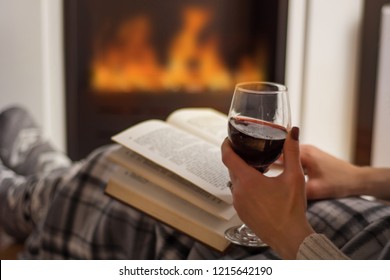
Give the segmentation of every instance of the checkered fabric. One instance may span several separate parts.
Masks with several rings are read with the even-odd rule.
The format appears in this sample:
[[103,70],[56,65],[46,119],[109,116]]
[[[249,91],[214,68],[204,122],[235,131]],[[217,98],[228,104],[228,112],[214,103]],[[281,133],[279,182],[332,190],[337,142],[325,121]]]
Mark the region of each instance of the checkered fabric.
[[[280,258],[269,248],[249,248],[233,246],[223,254],[217,252],[133,209],[104,194],[104,188],[115,167],[107,158],[108,153],[119,147],[115,145],[109,145],[96,150],[82,162],[71,164],[55,164],[64,161],[52,159],[49,169],[45,164],[45,172],[29,174],[28,169],[22,168],[26,173],[21,175],[11,170],[7,164],[0,164],[0,223],[14,236],[25,240],[25,249],[20,257],[27,259],[276,259]],[[315,201],[309,203],[307,214],[309,221],[316,231],[326,236],[349,257],[355,259],[390,259],[390,206],[356,197],[343,199]],[[28,153],[34,157],[38,153]],[[50,154],[55,157],[54,149]],[[57,152],[59,158],[64,156]],[[27,163],[30,156],[26,156]]]

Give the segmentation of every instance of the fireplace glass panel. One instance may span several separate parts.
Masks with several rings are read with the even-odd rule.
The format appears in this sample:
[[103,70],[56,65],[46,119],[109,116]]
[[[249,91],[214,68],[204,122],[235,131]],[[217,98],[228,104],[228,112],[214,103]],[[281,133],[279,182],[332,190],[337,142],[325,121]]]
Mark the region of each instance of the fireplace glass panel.
[[70,0],[64,2],[66,85],[68,153],[74,159],[82,158],[98,146],[109,143],[112,135],[140,121],[152,118],[165,119],[170,112],[180,107],[211,107],[226,113],[228,109],[235,84],[242,81],[266,80],[284,83],[284,67],[287,9],[287,1],[233,0],[171,0],[167,1],[123,0]]

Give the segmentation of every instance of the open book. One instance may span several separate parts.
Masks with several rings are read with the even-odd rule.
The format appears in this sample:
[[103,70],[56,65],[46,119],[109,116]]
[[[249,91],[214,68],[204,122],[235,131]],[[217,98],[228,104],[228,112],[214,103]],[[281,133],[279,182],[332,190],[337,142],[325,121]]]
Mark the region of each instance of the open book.
[[173,112],[166,121],[156,120],[150,120],[139,123],[112,137],[113,140],[122,146],[110,154],[110,159],[120,165],[109,181],[106,189],[106,193],[185,233],[219,251],[224,251],[230,243],[224,237],[224,231],[228,228],[242,223],[238,217],[232,204],[232,196],[227,184],[230,179],[226,167],[222,164],[220,147],[227,134],[227,116],[217,111],[207,108],[185,108]]

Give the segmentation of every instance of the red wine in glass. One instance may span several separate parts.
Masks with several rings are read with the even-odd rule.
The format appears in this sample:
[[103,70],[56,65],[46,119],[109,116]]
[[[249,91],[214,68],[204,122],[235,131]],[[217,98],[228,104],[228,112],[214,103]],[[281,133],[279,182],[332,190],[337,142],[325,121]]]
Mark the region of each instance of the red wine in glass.
[[228,126],[228,134],[233,148],[237,154],[247,162],[247,163],[263,173],[267,170],[268,166],[274,162],[280,155],[282,151],[287,132],[286,128],[264,121],[247,117],[236,116],[229,119]]
[[[233,148],[238,155],[249,164],[264,174],[270,165],[281,155],[283,147],[291,122],[290,109],[287,88],[283,85],[275,83],[265,82],[245,82],[236,85],[232,99],[231,106],[229,112],[228,131],[228,135]],[[235,244],[253,247],[260,247],[267,246],[253,231],[244,224],[229,228],[225,232],[225,238]],[[228,185],[232,185],[229,181]]]

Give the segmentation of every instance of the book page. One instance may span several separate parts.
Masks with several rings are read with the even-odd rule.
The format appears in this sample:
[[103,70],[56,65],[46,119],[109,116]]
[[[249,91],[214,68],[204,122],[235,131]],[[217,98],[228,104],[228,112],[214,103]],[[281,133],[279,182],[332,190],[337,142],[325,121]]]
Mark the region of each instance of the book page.
[[208,141],[215,144],[215,145],[220,146],[225,138],[227,137],[227,128],[228,122],[227,115],[213,109],[209,108],[183,108],[175,111],[168,116],[167,122],[187,131],[191,132],[193,134],[203,138]]
[[220,147],[160,120],[149,120],[134,126],[112,137],[112,140],[130,149],[156,163],[175,173],[227,203],[232,204],[232,198],[230,190],[227,186],[227,182],[230,180],[227,169],[222,163],[221,156]]
[[109,154],[109,159],[123,167],[136,173],[171,193],[196,206],[211,214],[212,215],[225,220],[229,220],[234,216],[236,212],[233,206],[223,201],[172,172],[131,150],[124,147],[120,147]]

